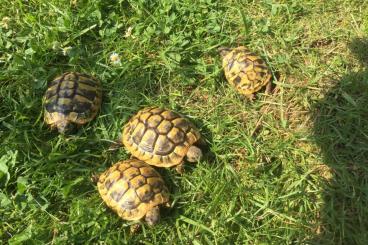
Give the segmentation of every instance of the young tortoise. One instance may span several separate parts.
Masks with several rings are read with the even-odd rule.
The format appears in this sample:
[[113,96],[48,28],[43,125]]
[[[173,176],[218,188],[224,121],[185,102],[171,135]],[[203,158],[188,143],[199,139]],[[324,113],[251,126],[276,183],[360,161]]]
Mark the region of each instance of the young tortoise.
[[102,89],[99,81],[88,75],[75,72],[68,72],[56,78],[48,84],[48,88],[44,96],[44,102],[45,112],[44,116],[45,122],[51,126],[51,128],[57,128],[60,133],[69,133],[78,125],[82,125],[87,123],[94,119],[100,109],[102,97]]
[[160,215],[159,205],[164,205],[168,206],[169,198],[168,190],[161,176],[149,165],[137,159],[132,159],[130,160],[120,161],[115,164],[106,171],[100,175],[97,185],[98,190],[104,202],[120,216],[123,220],[139,220],[145,217],[145,221],[150,225],[154,225],[159,221]]
[[141,110],[134,116],[129,121],[123,128],[122,141],[129,152],[135,157],[151,165],[159,167],[168,167],[177,166],[176,169],[180,174],[184,171],[182,166],[185,156],[189,162],[197,162],[202,156],[202,151],[195,144],[201,142],[201,135],[194,125],[186,119],[173,111],[156,107],[150,107]]
[[271,90],[271,72],[262,58],[252,52],[247,48],[243,46],[231,49],[223,47],[219,48],[220,54],[222,57],[222,64],[224,71],[225,76],[229,83],[236,88],[238,92],[244,95],[251,100],[254,98],[254,93],[258,91],[263,87],[266,86],[266,93],[269,93]]

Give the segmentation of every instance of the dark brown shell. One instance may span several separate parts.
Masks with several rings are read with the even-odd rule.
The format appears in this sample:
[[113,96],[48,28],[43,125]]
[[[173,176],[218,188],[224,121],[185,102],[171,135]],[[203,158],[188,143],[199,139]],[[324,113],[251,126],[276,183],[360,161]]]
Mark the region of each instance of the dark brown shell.
[[93,120],[99,110],[101,105],[102,93],[100,82],[94,78],[88,75],[75,72],[68,72],[56,78],[48,84],[48,88],[44,96],[45,116],[45,122],[53,127],[60,121],[70,122],[81,125]]

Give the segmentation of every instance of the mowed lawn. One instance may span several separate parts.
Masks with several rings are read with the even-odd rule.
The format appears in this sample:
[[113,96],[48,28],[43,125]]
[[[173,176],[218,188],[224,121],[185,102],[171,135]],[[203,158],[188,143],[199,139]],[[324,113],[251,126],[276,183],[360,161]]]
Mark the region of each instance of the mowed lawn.
[[[257,1],[207,0],[190,1],[98,0],[0,0],[0,243],[23,244],[368,244],[368,2],[360,0]],[[143,107],[153,105],[168,108],[186,115],[200,130],[207,144],[204,159],[197,164],[186,164],[185,173],[181,176],[173,169],[159,169],[170,190],[171,208],[161,208],[161,222],[153,228],[143,223],[139,231],[131,234],[130,226],[135,223],[122,220],[103,203],[91,178],[95,174],[101,173],[118,160],[131,158],[124,148],[114,151],[108,149],[121,134],[121,128],[133,114]],[[78,71],[94,75],[102,82],[103,90],[102,110],[96,119],[68,137],[49,129],[43,120],[42,97],[49,81],[65,71]],[[273,72],[274,94],[258,93],[254,102],[248,102],[225,81],[217,48],[221,46],[234,47],[244,44],[265,59]],[[120,56],[120,62],[111,63],[110,56],[114,53]]]

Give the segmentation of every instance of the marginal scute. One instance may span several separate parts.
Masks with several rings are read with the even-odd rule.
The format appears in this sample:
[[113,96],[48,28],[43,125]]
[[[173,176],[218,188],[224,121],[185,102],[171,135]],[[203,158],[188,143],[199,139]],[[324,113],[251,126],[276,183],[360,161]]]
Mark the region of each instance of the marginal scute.
[[141,175],[147,178],[148,177],[157,177],[156,172],[152,171],[152,168],[150,167],[143,167],[139,168]]
[[138,119],[135,120],[129,123],[126,127],[127,131],[128,129],[131,134],[133,133],[133,132],[139,124],[140,123]]
[[130,162],[131,166],[135,166],[134,167],[139,169],[140,171],[140,168],[147,166],[148,165],[141,161],[132,161]]
[[186,136],[187,136],[187,143],[188,141],[190,145],[191,143],[196,141],[197,139],[196,135],[192,132],[188,132]]
[[234,81],[235,86],[239,84],[242,80],[242,77],[241,76],[237,76],[234,80],[233,78],[233,83]]
[[108,191],[110,189],[113,184],[114,184],[115,180],[111,180],[109,179],[105,181],[104,180],[105,186],[105,187]]
[[146,123],[148,118],[152,115],[149,113],[143,113],[139,116],[141,117],[138,117],[141,122]]
[[117,171],[123,172],[131,167],[133,165],[126,163],[121,163],[123,164],[115,165],[117,167],[115,168],[119,170]]
[[164,111],[160,114],[167,120],[173,120],[175,118],[179,117],[179,115],[171,111],[167,110]]
[[116,182],[114,181],[118,181],[121,177],[121,173],[118,171],[114,171],[112,172],[108,175],[110,180]]
[[184,118],[176,118],[178,119],[174,119],[172,122],[176,128],[180,129],[184,132],[187,132],[188,130],[191,126]]
[[149,110],[150,113],[155,114],[160,114],[163,110],[163,109],[156,107],[158,108],[153,108]]
[[175,151],[174,149],[175,154],[179,155],[180,157],[184,157],[186,154],[188,150],[188,147],[185,146],[185,143],[177,146],[176,145]]

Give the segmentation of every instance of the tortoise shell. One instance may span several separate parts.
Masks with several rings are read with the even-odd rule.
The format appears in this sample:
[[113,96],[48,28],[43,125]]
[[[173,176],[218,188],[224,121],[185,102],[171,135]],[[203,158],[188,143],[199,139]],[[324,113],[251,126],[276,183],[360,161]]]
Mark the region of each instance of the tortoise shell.
[[62,133],[69,130],[70,127],[74,125],[82,125],[94,119],[100,109],[102,97],[102,89],[99,81],[88,75],[75,72],[68,72],[56,78],[48,84],[48,88],[44,96],[45,117],[45,122],[53,128],[57,128]]
[[155,169],[142,161],[135,159],[120,161],[115,164],[106,171],[100,175],[97,185],[98,190],[104,202],[122,218],[126,220],[137,220],[141,219],[149,212],[156,207],[163,204],[167,204],[169,200],[168,190],[161,176]]
[[130,153],[135,157],[151,165],[159,167],[169,167],[181,164],[188,151],[191,146],[200,140],[200,134],[193,124],[180,115],[170,110],[156,107],[149,107],[141,110],[134,116],[129,121],[123,128],[122,142]]
[[220,53],[221,53],[223,57],[222,64],[224,71],[225,76],[229,83],[236,88],[239,92],[244,95],[250,95],[260,90],[261,88],[269,83],[272,77],[271,72],[262,58],[249,50],[249,49],[243,46],[232,49],[225,49],[227,48],[220,49]]

